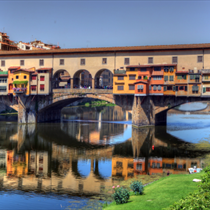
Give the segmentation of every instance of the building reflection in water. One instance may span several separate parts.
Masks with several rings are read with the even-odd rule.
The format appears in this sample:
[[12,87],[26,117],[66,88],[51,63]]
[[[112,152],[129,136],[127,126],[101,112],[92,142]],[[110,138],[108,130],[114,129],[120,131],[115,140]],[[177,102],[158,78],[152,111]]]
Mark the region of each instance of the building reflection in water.
[[[113,124],[102,123],[100,130],[97,123],[90,123],[86,124],[82,123],[69,122],[67,123],[51,124],[29,125],[21,125],[13,124],[7,127],[7,124],[1,124],[0,144],[1,142],[0,158],[1,174],[0,179],[1,187],[8,189],[15,189],[65,193],[99,194],[105,189],[110,188],[121,180],[125,180],[137,175],[146,174],[166,173],[169,171],[174,174],[183,173],[188,173],[187,169],[192,166],[202,167],[203,159],[196,157],[200,154],[199,151],[191,151],[182,140],[176,138],[167,133],[165,127],[150,127],[139,129],[132,128],[132,137],[122,143],[111,145],[105,143],[110,138],[124,132],[125,126],[122,124]],[[99,142],[102,138],[103,143]]]

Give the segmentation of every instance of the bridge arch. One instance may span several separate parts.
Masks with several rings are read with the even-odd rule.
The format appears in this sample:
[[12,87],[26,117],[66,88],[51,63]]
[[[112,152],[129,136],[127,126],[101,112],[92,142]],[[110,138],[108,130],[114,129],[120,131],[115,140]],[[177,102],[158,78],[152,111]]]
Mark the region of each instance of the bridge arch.
[[60,69],[56,71],[53,75],[52,83],[52,87],[57,89],[60,88],[70,88],[71,86],[71,77],[67,70],[63,69]]
[[78,88],[83,87],[81,88],[87,87],[91,87],[92,89],[92,76],[90,72],[88,70],[84,69],[81,69],[77,71],[76,72],[73,77],[73,88]]
[[95,75],[94,80],[96,90],[97,89],[103,88],[104,86],[108,87],[112,87],[113,85],[113,74],[111,70],[104,68],[99,70],[98,70]]

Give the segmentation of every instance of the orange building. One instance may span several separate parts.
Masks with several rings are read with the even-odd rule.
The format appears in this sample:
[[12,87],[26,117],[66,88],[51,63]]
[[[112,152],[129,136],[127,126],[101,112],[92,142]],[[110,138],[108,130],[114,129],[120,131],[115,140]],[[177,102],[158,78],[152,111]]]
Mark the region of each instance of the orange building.
[[176,73],[177,65],[173,64],[171,64],[167,66],[164,66],[164,95],[175,95],[175,89],[176,91],[175,84],[175,77]]
[[163,89],[164,79],[163,74],[164,76],[164,71],[163,66],[155,66],[153,69],[151,76],[150,84],[149,89],[149,94],[152,95],[163,95]]
[[148,172],[150,175],[159,173],[163,173],[162,162],[162,158],[160,157],[150,157],[148,161]]
[[188,75],[189,77],[188,73],[190,72],[186,71],[177,71],[176,74],[176,81],[175,79],[176,87],[176,96],[187,96],[188,94]]

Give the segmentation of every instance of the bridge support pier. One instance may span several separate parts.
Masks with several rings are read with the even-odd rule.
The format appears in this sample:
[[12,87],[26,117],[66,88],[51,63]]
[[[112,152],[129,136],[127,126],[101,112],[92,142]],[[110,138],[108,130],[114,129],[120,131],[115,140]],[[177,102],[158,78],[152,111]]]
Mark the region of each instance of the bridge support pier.
[[36,113],[35,109],[31,108],[34,106],[32,106],[28,108],[26,106],[26,97],[23,95],[19,94],[18,97],[18,122],[19,124],[36,123]]
[[151,96],[135,96],[134,99],[132,110],[132,123],[133,125],[138,127],[143,126],[155,125],[155,114],[154,105],[152,99],[149,97]]

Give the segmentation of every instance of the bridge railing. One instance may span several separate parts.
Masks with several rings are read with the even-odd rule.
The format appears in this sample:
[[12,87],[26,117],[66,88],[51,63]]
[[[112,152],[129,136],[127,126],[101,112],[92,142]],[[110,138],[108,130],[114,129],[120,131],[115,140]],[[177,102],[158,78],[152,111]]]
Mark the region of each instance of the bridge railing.
[[80,94],[113,94],[113,90],[111,89],[53,89],[53,93],[65,93]]

